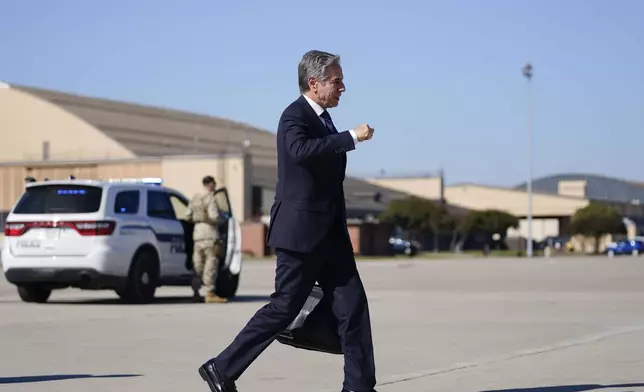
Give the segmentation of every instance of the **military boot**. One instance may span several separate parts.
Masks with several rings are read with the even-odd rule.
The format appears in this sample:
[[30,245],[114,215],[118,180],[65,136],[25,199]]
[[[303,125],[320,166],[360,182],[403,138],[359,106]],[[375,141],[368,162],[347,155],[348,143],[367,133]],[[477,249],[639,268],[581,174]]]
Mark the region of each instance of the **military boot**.
[[224,303],[228,302],[227,298],[220,297],[213,293],[209,292],[205,294],[205,302],[208,303]]

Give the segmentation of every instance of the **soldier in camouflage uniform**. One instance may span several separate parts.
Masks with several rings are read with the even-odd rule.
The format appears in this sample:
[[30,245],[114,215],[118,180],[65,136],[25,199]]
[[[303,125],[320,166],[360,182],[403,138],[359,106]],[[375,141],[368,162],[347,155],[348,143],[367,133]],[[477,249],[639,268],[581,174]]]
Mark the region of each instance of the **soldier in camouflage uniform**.
[[225,298],[220,297],[215,294],[215,285],[217,268],[221,247],[220,240],[218,237],[217,227],[220,222],[220,213],[216,203],[214,193],[216,186],[216,182],[212,176],[205,176],[202,181],[204,187],[204,191],[195,194],[191,200],[188,207],[187,220],[194,223],[193,238],[194,242],[193,263],[193,267],[198,284],[192,286],[196,297],[198,297],[199,286],[202,281],[206,291],[205,298],[205,302],[210,303],[215,303],[226,302]]

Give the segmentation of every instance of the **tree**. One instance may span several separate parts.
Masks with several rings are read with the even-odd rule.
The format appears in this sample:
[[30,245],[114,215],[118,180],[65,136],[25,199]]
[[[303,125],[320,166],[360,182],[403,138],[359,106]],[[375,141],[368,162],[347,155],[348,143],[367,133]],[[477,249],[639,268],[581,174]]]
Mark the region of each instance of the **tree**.
[[601,237],[607,234],[623,234],[627,231],[623,222],[621,214],[614,208],[608,204],[597,202],[590,202],[588,205],[577,210],[571,219],[570,226],[570,231],[572,235],[577,234],[594,238],[595,240],[595,252],[599,253],[599,242]]
[[460,243],[461,247],[469,235],[474,234],[478,236],[482,243],[488,244],[491,240],[494,234],[499,234],[503,240],[509,228],[517,228],[519,224],[517,217],[504,211],[492,209],[484,210],[472,211],[459,222],[456,230],[462,235]]
[[442,231],[451,230],[455,227],[455,223],[449,212],[444,204],[415,196],[411,196],[404,199],[394,200],[389,203],[387,209],[380,215],[380,219],[400,227],[404,230],[409,232],[417,238],[423,234],[430,233],[434,233],[434,249],[438,250],[438,234]]

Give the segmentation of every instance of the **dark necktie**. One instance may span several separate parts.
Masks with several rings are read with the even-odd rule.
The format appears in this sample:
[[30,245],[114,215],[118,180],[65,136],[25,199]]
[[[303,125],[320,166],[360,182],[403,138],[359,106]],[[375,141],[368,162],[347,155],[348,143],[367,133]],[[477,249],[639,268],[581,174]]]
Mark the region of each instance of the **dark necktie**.
[[337,130],[334,125],[331,118],[330,114],[325,110],[320,116],[320,117],[325,124],[327,128],[332,132],[330,133],[337,133]]

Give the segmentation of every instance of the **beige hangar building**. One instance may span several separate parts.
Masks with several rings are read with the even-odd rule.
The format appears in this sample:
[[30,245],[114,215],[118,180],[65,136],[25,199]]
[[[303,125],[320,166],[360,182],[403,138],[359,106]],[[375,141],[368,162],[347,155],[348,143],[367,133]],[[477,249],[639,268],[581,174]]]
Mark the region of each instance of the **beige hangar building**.
[[[220,118],[174,110],[77,95],[31,87],[11,85],[0,82],[0,130],[3,141],[0,145],[0,216],[2,221],[24,190],[24,179],[29,176],[38,179],[65,179],[72,175],[79,179],[99,179],[157,177],[162,178],[165,184],[189,196],[200,189],[203,175],[212,174],[221,186],[228,188],[232,209],[239,220],[247,223],[242,229],[254,234],[245,235],[243,244],[255,253],[263,253],[263,227],[250,227],[252,223],[265,223],[273,200],[277,171],[277,159],[275,134],[249,125]],[[388,201],[407,194],[377,186],[356,178],[347,178],[345,182],[347,209],[353,226],[352,233],[362,249],[382,247],[364,237],[360,239],[359,225],[385,209]],[[387,237],[389,233],[378,233],[379,238]],[[386,238],[375,243],[388,243]]]
[[[93,179],[159,177],[169,186],[189,196],[200,188],[201,178],[208,173],[215,176],[219,184],[228,188],[233,210],[238,219],[246,223],[245,247],[255,254],[265,253],[263,242],[264,225],[273,199],[277,171],[275,134],[243,123],[220,118],[175,110],[83,96],[0,82],[0,130],[3,141],[0,145],[0,218],[4,218],[23,191],[25,177],[57,179],[70,177]],[[354,246],[363,253],[374,253],[379,246],[386,245],[389,232],[363,228],[392,200],[412,195],[444,201],[458,211],[493,208],[507,211],[520,218],[520,229],[507,234],[511,236],[526,236],[527,195],[522,186],[503,188],[472,184],[445,185],[442,176],[408,178],[346,178],[345,192]],[[586,175],[561,175],[536,180],[534,184],[533,211],[533,231],[536,241],[564,232],[572,214],[595,198],[616,205],[632,225],[635,234],[640,234],[644,211],[639,201],[644,199],[644,185]]]
[[[586,206],[592,201],[599,201],[614,207],[623,215],[628,237],[644,236],[644,205],[644,184],[624,180],[589,174],[569,173],[533,179],[532,212],[533,219],[532,228],[534,241],[541,241],[548,237],[554,237],[566,234],[571,218],[577,210]],[[388,178],[372,178],[364,179],[372,184],[431,199],[444,199],[448,204],[470,210],[498,209],[510,213],[519,218],[519,227],[508,231],[508,237],[518,237],[527,238],[528,230],[527,216],[528,206],[528,197],[525,184],[507,188],[468,183],[446,185],[441,175],[424,177]]]

